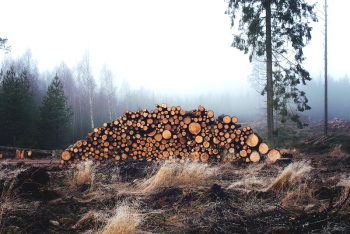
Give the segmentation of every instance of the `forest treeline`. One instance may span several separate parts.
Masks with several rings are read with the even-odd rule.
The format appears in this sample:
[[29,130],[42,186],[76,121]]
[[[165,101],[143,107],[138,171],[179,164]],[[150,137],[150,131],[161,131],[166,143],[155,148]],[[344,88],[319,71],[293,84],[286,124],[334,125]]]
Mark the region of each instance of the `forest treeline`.
[[[216,90],[203,90],[203,94],[175,94],[166,90],[159,92],[143,87],[135,89],[127,80],[116,77],[111,68],[105,65],[101,69],[95,78],[90,56],[87,50],[75,67],[69,67],[64,61],[51,71],[39,71],[37,62],[28,49],[23,55],[17,58],[6,56],[1,64],[0,83],[0,124],[1,128],[0,145],[31,148],[54,149],[62,149],[80,139],[85,139],[87,134],[92,131],[94,127],[100,127],[106,122],[110,122],[123,115],[126,110],[134,111],[146,108],[150,110],[155,109],[155,103],[166,103],[170,106],[180,106],[186,110],[196,109],[200,105],[215,112],[215,116],[225,114],[239,117],[239,122],[258,121],[264,120],[264,110],[265,100],[258,91],[244,90],[237,90],[237,86],[224,91]],[[350,119],[349,101],[350,97],[350,85],[349,78],[345,77],[338,79],[329,79],[329,119],[337,118],[344,119]],[[309,116],[311,121],[323,119],[324,88],[322,83],[314,80],[303,87],[312,109],[303,113]]]

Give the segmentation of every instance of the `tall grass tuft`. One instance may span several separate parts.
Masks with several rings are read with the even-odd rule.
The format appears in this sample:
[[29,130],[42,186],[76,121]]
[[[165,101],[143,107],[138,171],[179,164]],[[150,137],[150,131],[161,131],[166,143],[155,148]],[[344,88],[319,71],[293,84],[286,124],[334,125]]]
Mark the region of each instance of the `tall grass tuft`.
[[228,187],[228,189],[238,189],[236,188],[247,190],[258,190],[264,188],[268,183],[267,179],[258,175],[260,170],[264,167],[265,164],[250,164],[248,167],[243,170],[237,171],[242,178],[239,178],[232,182]]
[[130,234],[137,233],[137,227],[142,221],[142,217],[138,210],[136,209],[137,205],[135,204],[131,204],[123,203],[117,207],[114,212],[112,216],[107,220],[106,224],[102,230],[101,234]]
[[341,146],[343,145],[339,144],[337,145],[336,145],[330,153],[331,156],[344,156],[346,153],[343,152],[341,148],[343,147]]
[[274,181],[266,190],[268,192],[272,192],[279,195],[278,196],[281,200],[284,207],[293,206],[291,207],[297,208],[306,207],[307,210],[313,209],[317,209],[322,204],[314,198],[314,192],[317,185],[312,181],[310,173],[313,169],[310,164],[310,161],[301,161],[299,162],[293,163],[287,166]]
[[167,162],[162,165],[154,175],[147,179],[141,184],[139,185],[139,189],[143,192],[147,193],[151,193],[162,187],[181,186],[201,186],[206,185],[210,182],[215,178],[217,169],[216,167],[212,167],[207,164],[202,163],[188,162],[183,164]]
[[67,175],[68,183],[72,189],[73,188],[86,184],[90,185],[90,188],[92,188],[95,178],[95,167],[91,161],[86,161],[78,164],[77,164],[76,168],[74,168],[69,172],[67,172]]
[[267,191],[271,191],[280,192],[290,190],[295,188],[305,179],[307,179],[312,168],[310,165],[310,161],[304,161],[303,159],[303,161],[292,163],[285,168],[282,172],[267,189]]
[[2,184],[0,184],[0,185],[2,188],[2,190],[0,196],[0,233],[4,233],[4,227],[5,221],[3,218],[4,212],[5,214],[8,210],[12,210],[15,208],[14,207],[13,203],[16,198],[16,197],[13,190],[14,182],[12,181],[6,181]]
[[336,206],[340,207],[340,211],[341,210],[348,213],[350,212],[350,177],[346,179],[342,179],[337,185],[338,186],[342,186],[342,192],[338,202],[337,201]]

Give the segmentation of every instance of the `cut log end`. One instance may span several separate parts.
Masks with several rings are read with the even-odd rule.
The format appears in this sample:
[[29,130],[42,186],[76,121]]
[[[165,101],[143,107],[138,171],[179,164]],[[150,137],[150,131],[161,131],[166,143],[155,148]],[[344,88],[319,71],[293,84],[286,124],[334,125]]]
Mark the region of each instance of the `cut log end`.
[[189,125],[189,129],[190,133],[193,133],[191,134],[196,135],[201,132],[201,125],[198,123],[194,122]]
[[269,150],[269,148],[267,144],[266,143],[262,143],[259,145],[259,149],[258,149],[261,154],[266,154]]
[[63,151],[61,155],[61,158],[66,161],[70,160],[71,156],[69,151]]
[[159,142],[160,141],[161,141],[163,137],[162,134],[156,134],[154,137],[155,140]]
[[190,159],[194,162],[198,162],[199,160],[199,154],[196,150],[194,153],[193,151],[190,155]]
[[209,155],[206,153],[202,153],[201,156],[201,161],[203,162],[207,162],[209,159]]
[[170,131],[168,130],[164,130],[162,134],[163,138],[166,139],[170,139],[172,135]]
[[279,150],[273,149],[268,152],[266,161],[269,163],[274,163],[276,160],[281,158],[281,154]]
[[78,140],[76,143],[77,148],[78,147],[81,147],[82,145],[83,144],[81,140]]
[[245,150],[241,150],[239,153],[241,157],[246,157],[247,155],[247,151]]
[[196,143],[198,143],[199,144],[203,142],[203,137],[199,135],[198,136],[197,135],[195,139]]
[[249,135],[246,140],[246,144],[250,147],[254,147],[258,145],[259,141],[260,141],[258,136],[255,134],[253,133]]
[[250,157],[249,155],[250,161],[255,162],[261,161],[260,160],[260,156],[259,152],[255,151],[253,151],[252,153],[251,151]]
[[214,112],[212,110],[208,110],[207,113],[208,118],[213,118],[214,116]]
[[226,124],[230,123],[231,121],[231,117],[229,115],[225,115],[227,116],[224,116],[222,122]]
[[237,123],[238,122],[238,118],[235,116],[234,115],[231,119],[232,124],[233,123]]

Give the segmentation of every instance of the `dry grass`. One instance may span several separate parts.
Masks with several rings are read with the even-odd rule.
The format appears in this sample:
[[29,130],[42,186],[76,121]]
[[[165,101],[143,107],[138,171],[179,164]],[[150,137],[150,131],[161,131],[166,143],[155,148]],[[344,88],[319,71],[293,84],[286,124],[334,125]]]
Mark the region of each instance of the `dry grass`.
[[331,153],[330,151],[330,155],[333,156],[343,156],[347,154],[345,153],[341,150],[342,145],[340,144],[336,145],[333,149]]
[[290,206],[301,207],[306,211],[310,211],[316,209],[317,212],[319,207],[322,211],[325,207],[325,204],[322,204],[322,202],[314,198],[315,184],[314,184],[310,182],[306,181],[295,186],[286,193],[285,197],[281,200],[284,207]]
[[343,187],[341,196],[339,200],[336,204],[336,206],[341,206],[341,211],[349,212],[350,210],[350,197],[349,199],[350,193],[350,176],[349,178],[345,178],[340,181],[337,185],[337,186],[341,186]]
[[137,208],[137,204],[131,204],[123,203],[117,207],[114,212],[112,216],[107,220],[106,224],[100,233],[105,234],[130,234],[137,233],[137,227],[142,221],[142,217]]
[[0,195],[0,233],[4,233],[4,225],[5,221],[3,219],[3,214],[7,212],[9,210],[13,210],[14,208],[14,200],[16,199],[15,195],[13,191],[13,187],[14,183],[11,181],[7,181],[3,184],[0,184],[2,187],[2,191]]
[[287,148],[289,149],[282,149],[280,150],[281,154],[289,154],[296,155],[300,155],[300,151],[298,149],[294,148],[290,149],[292,148]]
[[77,164],[76,168],[71,169],[71,171],[66,173],[68,182],[71,188],[76,188],[77,186],[81,186],[85,184],[89,184],[91,189],[92,188],[94,183],[95,177],[95,167],[90,161],[86,161],[78,164]]
[[251,164],[244,170],[237,171],[244,176],[242,178],[238,178],[237,181],[232,182],[228,187],[228,189],[236,189],[234,188],[242,189],[248,192],[250,191],[248,190],[258,190],[263,188],[266,187],[268,182],[269,182],[267,178],[259,176],[259,172],[264,166],[264,164]]
[[201,186],[206,185],[214,179],[216,175],[217,168],[203,163],[188,162],[183,164],[166,162],[162,165],[154,175],[147,179],[141,184],[138,187],[139,191],[146,193],[151,193],[162,187],[181,186]]
[[292,190],[298,187],[302,182],[304,180],[309,178],[309,172],[313,169],[310,165],[310,161],[299,161],[301,162],[292,163],[285,168],[282,172],[267,189],[266,191],[269,192],[274,192],[279,193],[285,191]]
[[95,228],[97,231],[98,222],[101,215],[100,213],[93,211],[89,211],[89,212],[83,215],[82,216],[72,227],[74,229],[81,228],[85,226],[89,226],[91,223],[95,223]]
[[325,204],[318,200],[314,198],[314,193],[317,186],[312,179],[310,173],[313,169],[310,165],[310,161],[302,161],[294,163],[287,166],[274,181],[265,191],[268,192],[274,193],[282,200],[283,207],[287,208],[287,207],[299,210],[299,209],[303,209],[309,211],[313,210],[317,211],[325,208]]

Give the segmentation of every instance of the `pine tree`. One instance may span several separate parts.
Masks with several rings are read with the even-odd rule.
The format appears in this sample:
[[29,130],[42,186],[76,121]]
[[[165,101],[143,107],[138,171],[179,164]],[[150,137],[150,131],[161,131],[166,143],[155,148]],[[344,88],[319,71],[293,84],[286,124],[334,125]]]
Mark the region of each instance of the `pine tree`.
[[21,147],[33,147],[35,144],[35,139],[34,114],[34,108],[33,95],[30,88],[30,83],[25,70],[18,76],[12,67],[6,72],[5,76],[1,71],[0,96],[0,124],[1,128],[0,141],[2,145],[11,145]]
[[268,139],[269,143],[273,144],[273,132],[274,128],[273,119],[273,111],[275,110],[281,117],[282,122],[289,118],[297,123],[298,127],[302,127],[298,114],[290,111],[294,105],[298,111],[303,111],[311,108],[307,104],[308,101],[304,92],[298,90],[297,86],[301,83],[306,84],[306,81],[311,80],[309,73],[302,67],[302,63],[305,58],[303,54],[303,48],[311,38],[311,32],[312,28],[309,25],[309,20],[317,21],[316,15],[313,10],[315,5],[308,5],[305,0],[229,0],[228,10],[226,12],[231,18],[231,25],[234,26],[234,21],[237,15],[237,11],[241,11],[238,30],[242,33],[234,36],[232,46],[249,54],[250,61],[261,56],[266,63],[266,81],[265,88],[262,94],[267,96],[267,117]]
[[1,38],[0,36],[0,50],[4,50],[6,54],[7,53],[10,51],[11,51],[11,47],[6,45],[8,40],[7,38]]
[[70,141],[71,133],[71,119],[73,115],[72,107],[67,107],[67,97],[63,90],[63,85],[57,75],[56,75],[53,80],[49,86],[40,108],[40,115],[38,123],[39,132],[40,134],[39,138],[41,139],[40,146],[45,149],[56,149],[66,144]]

